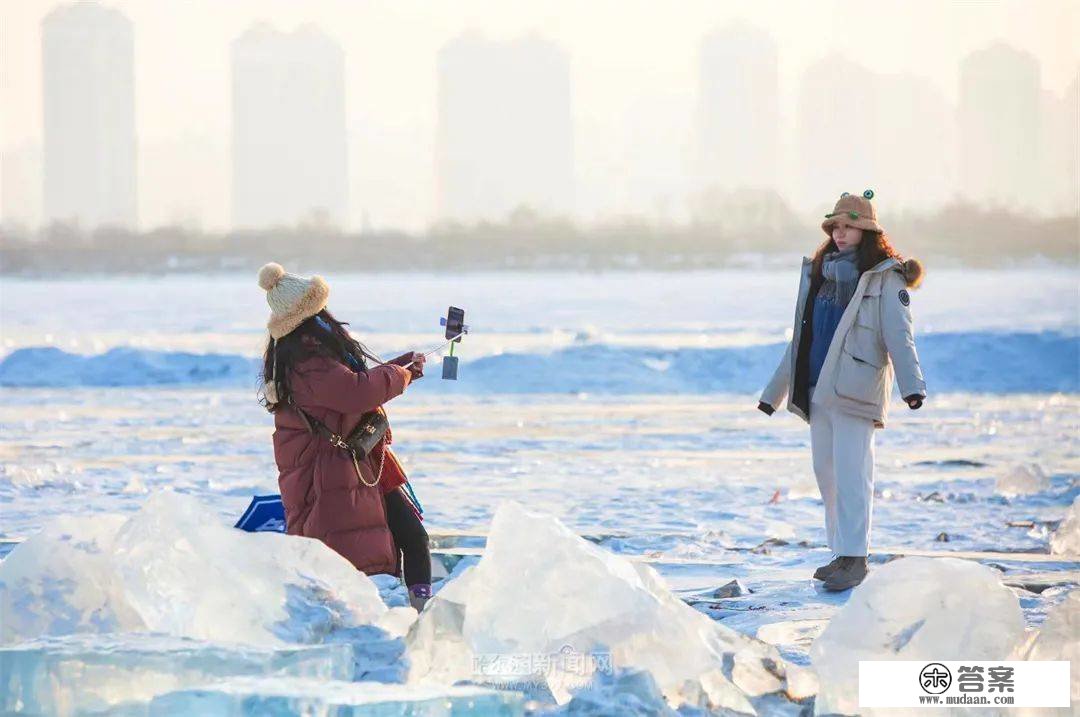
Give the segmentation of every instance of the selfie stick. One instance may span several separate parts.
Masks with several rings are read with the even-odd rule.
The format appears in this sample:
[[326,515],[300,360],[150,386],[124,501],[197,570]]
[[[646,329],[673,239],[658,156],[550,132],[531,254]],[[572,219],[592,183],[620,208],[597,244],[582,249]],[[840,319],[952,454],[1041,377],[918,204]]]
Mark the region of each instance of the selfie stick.
[[[452,344],[468,331],[464,330],[449,340],[439,345],[428,352],[423,354],[426,357],[431,355],[437,352],[449,344],[451,344]],[[407,369],[415,363],[415,361],[408,364],[402,367]],[[451,354],[452,356],[453,349],[452,345],[451,346]]]

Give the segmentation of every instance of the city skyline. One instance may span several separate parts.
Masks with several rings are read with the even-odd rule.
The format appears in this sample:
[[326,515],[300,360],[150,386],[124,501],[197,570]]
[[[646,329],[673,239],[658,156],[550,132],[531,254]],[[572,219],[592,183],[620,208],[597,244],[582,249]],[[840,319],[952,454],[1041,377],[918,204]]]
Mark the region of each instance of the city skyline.
[[[768,175],[780,178],[774,188],[800,210],[828,201],[835,185],[861,174],[894,209],[948,201],[959,190],[983,192],[977,182],[962,179],[986,173],[958,166],[961,147],[974,141],[960,125],[1010,102],[1010,95],[994,94],[994,80],[982,100],[961,88],[965,59],[998,45],[990,41],[958,58],[956,100],[916,72],[885,72],[848,58],[844,51],[830,51],[804,66],[794,86],[781,72],[790,49],[754,22],[739,19],[701,30],[694,50],[696,79],[691,93],[671,89],[667,101],[634,100],[605,126],[604,142],[582,140],[598,131],[600,97],[581,101],[581,58],[544,32],[519,32],[506,39],[476,30],[456,34],[437,47],[432,67],[434,112],[417,109],[414,118],[391,126],[375,111],[346,110],[344,163],[346,207],[329,215],[347,230],[372,223],[382,227],[418,228],[459,213],[447,210],[439,157],[446,147],[439,128],[445,117],[440,88],[439,52],[462,36],[478,37],[493,47],[513,46],[531,37],[565,57],[570,140],[567,149],[520,156],[517,162],[536,165],[548,155],[569,157],[571,179],[547,179],[549,186],[570,197],[549,202],[533,201],[512,164],[501,169],[507,180],[492,191],[488,211],[466,212],[464,218],[500,218],[514,203],[513,190],[536,209],[588,221],[623,215],[678,221],[688,218],[695,197],[708,189],[768,188]],[[181,135],[146,134],[139,123],[139,217],[144,228],[171,223],[220,228],[232,226],[232,190],[229,133],[200,130],[194,122]],[[1011,145],[1036,142],[1035,167],[1009,172],[1018,179],[1005,190],[986,190],[986,199],[1042,211],[1068,211],[1075,181],[1075,129],[1076,77],[1060,91],[1047,86],[1040,58],[1014,46],[1016,56],[1031,56],[1037,65],[1036,82],[1022,85],[1029,99],[1028,115]],[[0,180],[0,218],[8,221],[35,213],[33,192],[19,189],[34,173],[35,154],[42,153],[33,140],[7,144],[10,111],[4,118],[3,171]],[[351,58],[357,48],[338,42],[344,54],[344,102],[350,109],[373,100],[356,96],[364,79],[377,70],[393,75],[394,64],[362,68]],[[731,70],[740,52],[753,54],[754,42],[772,45],[777,72],[749,63],[744,70]],[[837,110],[830,71],[839,71],[860,107],[858,118]],[[838,136],[857,147],[854,157],[819,151]],[[533,114],[551,104],[554,113],[539,126],[558,124],[563,101],[536,104]],[[231,101],[220,109],[232,127]],[[175,177],[201,177],[203,181],[175,181]],[[484,102],[475,101],[470,109],[479,114]],[[468,102],[457,113],[469,120]],[[527,111],[515,123],[528,124]],[[1001,136],[1000,131],[982,129],[990,136]],[[746,76],[767,78],[746,83]],[[726,91],[732,107],[723,106]]]

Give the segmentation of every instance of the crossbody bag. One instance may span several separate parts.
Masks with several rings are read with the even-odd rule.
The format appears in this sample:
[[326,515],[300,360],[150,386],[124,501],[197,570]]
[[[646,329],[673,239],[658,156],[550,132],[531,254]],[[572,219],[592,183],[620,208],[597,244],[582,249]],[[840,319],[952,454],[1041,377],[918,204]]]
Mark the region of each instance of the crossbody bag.
[[375,487],[379,483],[385,462],[386,450],[385,445],[380,453],[380,462],[375,481],[370,484],[365,480],[360,469],[359,462],[366,459],[384,440],[390,424],[382,411],[373,411],[363,414],[348,436],[342,436],[330,430],[325,424],[290,401],[307,425],[310,432],[318,434],[327,439],[333,446],[347,451],[351,456],[360,482],[369,487]]

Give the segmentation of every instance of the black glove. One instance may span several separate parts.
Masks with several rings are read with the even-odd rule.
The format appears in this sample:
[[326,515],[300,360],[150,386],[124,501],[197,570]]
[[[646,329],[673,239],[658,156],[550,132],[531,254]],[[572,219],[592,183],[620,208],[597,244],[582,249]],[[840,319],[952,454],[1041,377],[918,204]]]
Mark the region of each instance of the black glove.
[[913,394],[904,398],[905,402],[908,404],[910,409],[915,410],[919,409],[923,404],[924,397],[917,394]]
[[764,402],[759,402],[757,409],[764,413],[771,416],[775,410],[772,406]]

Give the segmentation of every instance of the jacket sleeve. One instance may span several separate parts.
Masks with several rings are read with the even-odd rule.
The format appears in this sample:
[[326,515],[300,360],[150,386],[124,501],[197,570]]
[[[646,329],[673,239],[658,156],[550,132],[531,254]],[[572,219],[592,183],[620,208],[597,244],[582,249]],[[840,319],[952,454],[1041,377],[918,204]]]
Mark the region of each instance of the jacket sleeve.
[[926,396],[926,388],[915,344],[913,323],[906,281],[898,271],[888,271],[884,279],[881,301],[881,320],[882,336],[895,370],[896,379],[901,395],[905,398],[912,395]]
[[775,409],[779,409],[788,394],[791,373],[792,349],[793,341],[789,341],[779,365],[764,390],[759,400]]
[[363,413],[372,411],[402,393],[411,380],[411,372],[397,365],[385,365],[373,367],[364,372],[354,372],[343,364],[326,357],[318,357],[304,362],[294,373],[292,387],[297,403],[324,407],[340,413]]

